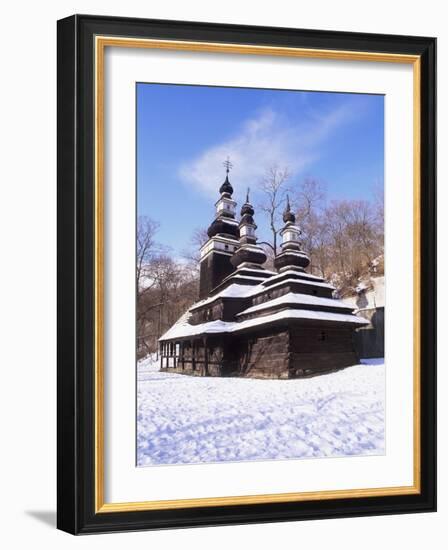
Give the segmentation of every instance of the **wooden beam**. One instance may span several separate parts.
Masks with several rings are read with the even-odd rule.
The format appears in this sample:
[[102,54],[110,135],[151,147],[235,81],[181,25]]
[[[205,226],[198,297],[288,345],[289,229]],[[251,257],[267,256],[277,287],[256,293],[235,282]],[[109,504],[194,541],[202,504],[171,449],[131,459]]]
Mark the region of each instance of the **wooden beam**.
[[204,373],[203,373],[206,377],[208,374],[208,355],[207,340],[206,336],[203,337],[204,355]]

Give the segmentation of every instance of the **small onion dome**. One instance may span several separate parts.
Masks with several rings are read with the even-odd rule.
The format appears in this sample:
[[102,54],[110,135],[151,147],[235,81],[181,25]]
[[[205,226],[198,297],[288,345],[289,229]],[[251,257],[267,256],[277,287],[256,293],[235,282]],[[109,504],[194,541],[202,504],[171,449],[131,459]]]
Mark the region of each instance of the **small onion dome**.
[[229,235],[237,239],[239,238],[239,229],[238,225],[234,223],[230,223],[226,222],[225,218],[219,217],[212,222],[207,231],[208,236],[211,238],[218,234],[222,234]]
[[251,216],[253,216],[254,212],[254,209],[252,205],[248,203],[244,203],[241,209],[241,216],[243,216],[247,214]]
[[244,224],[250,225],[254,225],[255,226],[254,218],[252,217],[253,211],[252,209],[252,214],[250,213],[244,213],[240,221],[240,226]]
[[230,197],[233,193],[233,188],[228,179],[228,173],[224,182],[221,186],[219,190],[220,194],[225,194]]
[[248,188],[246,196],[246,200],[241,209],[241,216],[244,217],[244,215],[248,214],[249,216],[253,216],[254,214],[254,209],[252,205],[249,200],[249,190]]
[[295,223],[295,216],[291,211],[290,203],[289,201],[289,197],[287,194],[287,202],[285,210],[283,214],[283,219],[284,223],[289,223],[287,222]]

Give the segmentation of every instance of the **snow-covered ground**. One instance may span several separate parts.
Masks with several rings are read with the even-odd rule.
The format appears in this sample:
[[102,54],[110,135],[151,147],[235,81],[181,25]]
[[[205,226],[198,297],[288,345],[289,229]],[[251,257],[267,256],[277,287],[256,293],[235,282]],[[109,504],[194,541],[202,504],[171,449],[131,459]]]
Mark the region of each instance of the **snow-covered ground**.
[[179,374],[158,372],[158,364],[152,358],[141,361],[138,366],[137,431],[137,458],[139,466],[207,462],[283,459],[384,454],[384,421],[385,375],[383,360],[372,360],[335,373],[307,379],[285,380],[256,380],[252,379],[193,377]]

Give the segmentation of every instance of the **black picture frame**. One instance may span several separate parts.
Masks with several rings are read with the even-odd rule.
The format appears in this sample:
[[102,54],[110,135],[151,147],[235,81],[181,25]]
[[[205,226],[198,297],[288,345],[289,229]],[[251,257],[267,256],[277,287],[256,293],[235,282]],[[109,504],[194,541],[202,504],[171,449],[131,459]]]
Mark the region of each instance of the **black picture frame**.
[[[75,534],[184,527],[239,524],[436,511],[436,176],[436,38],[263,27],[78,15],[58,21],[58,273],[58,415],[57,528]],[[96,35],[285,47],[412,55],[420,57],[421,83],[420,167],[421,267],[420,274],[421,286],[420,345],[421,377],[420,440],[421,482],[419,494],[378,496],[292,502],[287,502],[95,513],[95,348],[94,336],[95,278],[95,224],[94,63],[93,46]]]

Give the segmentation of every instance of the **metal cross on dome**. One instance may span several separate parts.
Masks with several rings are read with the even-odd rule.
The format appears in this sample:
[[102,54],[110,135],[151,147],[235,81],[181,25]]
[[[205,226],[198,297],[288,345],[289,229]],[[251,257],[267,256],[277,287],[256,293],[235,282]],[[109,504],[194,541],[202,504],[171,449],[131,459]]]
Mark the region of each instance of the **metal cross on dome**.
[[230,170],[233,168],[233,164],[230,161],[230,159],[228,155],[227,158],[223,163],[223,164],[226,169],[226,172],[228,176]]

